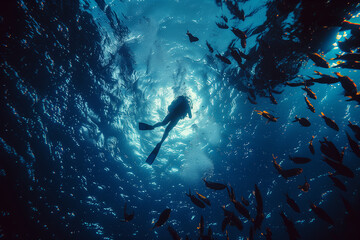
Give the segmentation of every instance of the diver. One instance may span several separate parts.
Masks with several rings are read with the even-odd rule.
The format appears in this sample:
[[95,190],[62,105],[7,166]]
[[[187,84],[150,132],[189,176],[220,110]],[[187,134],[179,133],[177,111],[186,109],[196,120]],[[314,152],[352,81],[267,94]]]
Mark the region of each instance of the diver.
[[179,120],[185,118],[187,114],[190,118],[192,118],[191,109],[191,102],[189,98],[184,96],[179,96],[169,105],[168,110],[168,114],[164,119],[164,120],[153,125],[149,125],[141,122],[139,122],[139,130],[153,130],[154,128],[167,125],[162,138],[161,140],[156,146],[147,159],[146,162],[151,165],[155,159],[158,153],[163,142],[164,142],[168,135],[171,130],[175,127]]

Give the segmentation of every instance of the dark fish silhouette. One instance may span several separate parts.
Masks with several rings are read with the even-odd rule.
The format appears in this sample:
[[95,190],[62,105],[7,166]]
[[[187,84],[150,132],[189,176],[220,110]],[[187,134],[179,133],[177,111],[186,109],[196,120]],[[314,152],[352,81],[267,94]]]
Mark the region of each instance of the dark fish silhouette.
[[360,61],[360,53],[347,53],[340,55],[336,54],[336,58],[332,58],[331,60],[336,60],[353,61]]
[[[244,229],[243,228],[243,225],[240,219],[232,212],[225,209],[225,206],[222,206],[222,210],[223,208],[225,218],[228,218],[230,220],[229,223],[229,224],[233,224],[234,225],[240,230]],[[228,221],[227,219],[226,222]]]
[[296,212],[300,213],[300,209],[298,205],[297,204],[294,199],[290,198],[288,194],[284,195],[286,196],[286,200],[288,205]]
[[357,87],[353,80],[348,77],[349,76],[344,76],[337,72],[335,72],[335,74],[340,80],[340,82],[342,86],[345,91],[345,96],[352,96],[356,94],[357,92]]
[[315,154],[315,150],[313,145],[313,141],[314,137],[313,135],[312,138],[309,142],[309,146],[308,146],[311,153],[314,154]]
[[298,175],[302,173],[303,169],[299,168],[296,168],[285,170],[277,163],[275,159],[278,158],[273,155],[273,163],[275,168],[281,176],[282,176],[286,179],[290,178],[288,177],[293,177]]
[[325,157],[324,156],[323,161],[324,161],[337,172],[335,173],[341,175],[351,178],[354,178],[354,174],[351,169],[346,166],[340,162],[334,161],[329,159]]
[[234,206],[239,213],[245,217],[250,220],[250,215],[248,210],[238,201],[234,199],[232,199],[232,204],[233,202]]
[[204,230],[204,219],[202,215],[201,216],[201,217],[199,225],[197,228],[199,231],[200,238],[203,234]]
[[230,224],[231,221],[229,217],[225,217],[222,222],[221,229],[222,227],[222,231],[223,233],[226,229],[226,226]]
[[257,104],[257,102],[251,98],[250,97],[249,95],[247,98],[249,101],[251,103],[255,105]]
[[334,68],[338,68],[338,67],[342,68],[353,69],[357,70],[360,69],[360,62],[358,61],[347,61],[349,62],[340,63],[335,66],[334,67]]
[[241,199],[242,203],[246,206],[249,206],[249,201],[247,200],[242,196]]
[[206,197],[202,195],[197,192],[196,193],[197,195],[200,200],[201,200],[208,205],[211,206],[210,200]]
[[355,134],[356,139],[360,141],[360,127],[355,124],[354,124],[349,121],[349,124],[348,125]]
[[234,1],[236,2],[230,1],[225,1],[227,7],[231,14],[235,16],[234,17],[244,21],[245,19],[245,15],[244,11],[239,9],[238,4],[238,2]]
[[214,52],[214,50],[210,44],[209,45],[208,41],[206,41],[206,44],[211,54],[212,53]]
[[338,126],[335,122],[335,121],[331,119],[326,116],[325,115],[322,111],[321,113],[322,114],[318,116],[322,117],[325,121],[326,125],[327,125],[331,128],[337,131],[339,131],[339,127]]
[[198,41],[200,39],[194,36],[193,36],[188,30],[186,34],[188,35],[188,36],[191,43],[194,42]]
[[310,188],[310,185],[307,180],[305,176],[305,183],[302,185],[298,185],[298,189],[299,189],[304,192],[308,192]]
[[249,232],[249,236],[248,240],[254,240],[254,231],[252,226],[251,225]]
[[289,82],[285,82],[284,85],[291,87],[307,86],[310,86],[315,84],[311,81],[304,81],[302,82],[295,82],[293,83]]
[[314,114],[315,112],[315,108],[314,107],[310,102],[306,96],[305,95],[305,100],[309,110],[313,112]]
[[306,87],[302,88],[305,92],[306,90],[307,96],[308,96],[313,99],[317,99],[317,96],[316,95],[309,87],[305,86]]
[[325,68],[330,68],[330,66],[328,62],[322,57],[319,54],[315,53],[309,53],[308,56],[315,64],[317,66]]
[[127,208],[127,203],[125,203],[124,208],[124,220],[119,220],[123,222],[128,222],[132,220],[134,217],[134,211],[132,214],[128,214],[126,210]]
[[269,88],[269,97],[270,99],[273,104],[277,104],[277,102],[275,98],[272,94]]
[[302,126],[307,127],[309,127],[311,125],[310,121],[306,118],[299,118],[296,116],[295,115],[295,120],[292,122],[299,122]]
[[216,24],[219,28],[224,29],[228,29],[229,28],[227,24],[225,23],[220,23],[216,22]]
[[221,18],[227,23],[228,22],[228,18],[224,15],[222,15]]
[[335,144],[330,141],[329,142],[325,136],[324,138],[324,142],[323,142],[319,140],[319,141],[321,145],[320,149],[323,154],[324,154],[330,158],[338,162],[342,162],[342,158],[340,153]]
[[228,187],[226,187],[230,201],[231,201],[236,198],[235,195],[233,188],[230,186],[230,190]]
[[265,239],[268,240],[272,240],[272,233],[270,229],[270,228],[267,227],[266,229],[266,233],[265,234],[261,233],[261,235],[265,236]]
[[294,225],[294,223],[290,220],[288,219],[284,213],[285,212],[280,212],[280,216],[281,216],[288,233],[289,237],[290,240],[295,240],[301,237]]
[[154,229],[154,228],[162,226],[168,219],[170,217],[171,209],[168,208],[164,210],[160,215],[158,220],[155,224],[152,229]]
[[195,195],[192,195],[190,189],[189,190],[189,194],[186,194],[191,200],[195,205],[201,208],[205,208],[205,205],[202,201],[195,197]]
[[333,174],[329,172],[329,175],[328,175],[332,181],[333,181],[334,185],[335,186],[342,190],[343,191],[345,191],[346,193],[347,189],[346,186],[337,178],[334,176],[333,175]]
[[231,31],[239,38],[242,39],[246,39],[247,37],[247,36],[244,32],[237,28],[233,27],[232,27]]
[[330,75],[324,74],[318,71],[314,71],[316,75],[318,75],[321,77],[316,79],[315,78],[311,78],[309,81],[318,83],[323,84],[332,84],[340,82],[340,80],[339,79],[334,77]]
[[289,159],[295,163],[298,164],[305,164],[311,161],[311,160],[310,158],[302,157],[293,157],[289,156]]
[[219,54],[214,55],[223,62],[227,64],[231,64],[231,61],[227,58],[226,57],[221,55],[222,54],[217,53]]
[[256,183],[255,185],[255,189],[254,193],[256,200],[257,204],[257,208],[256,206],[258,212],[263,212],[263,201],[262,196],[260,190],[257,185]]
[[349,143],[350,146],[355,155],[360,158],[360,147],[356,141],[352,139],[348,133],[346,131],[346,133]]
[[348,214],[350,215],[354,214],[354,211],[351,205],[347,199],[342,196],[341,196],[344,206]]
[[238,49],[234,48],[229,48],[231,56],[233,57],[240,67],[242,64],[242,58],[239,53]]
[[360,28],[360,24],[354,23],[352,23],[346,20],[344,20],[341,24],[341,29],[338,31],[354,30],[356,30]]
[[214,182],[206,181],[206,178],[203,179],[203,180],[205,183],[206,187],[207,187],[214,190],[222,190],[226,188],[227,186],[223,184]]
[[321,208],[312,203],[311,202],[310,207],[318,217],[330,224],[333,225],[334,225],[334,222],[328,214]]
[[263,212],[261,212],[257,211],[257,215],[256,215],[255,220],[253,220],[255,232],[258,229],[260,229],[263,221],[265,217]]
[[178,234],[175,229],[174,229],[170,226],[168,226],[168,230],[173,240],[181,240],[180,236]]
[[[358,105],[360,104],[360,92],[359,92],[355,94],[350,96],[347,96],[349,99],[345,101],[357,101],[358,102],[357,106]],[[359,137],[360,139],[360,136]]]
[[275,122],[278,120],[278,117],[275,117],[266,111],[254,110],[256,112],[260,115],[266,118],[267,120],[268,118],[267,123],[270,121]]

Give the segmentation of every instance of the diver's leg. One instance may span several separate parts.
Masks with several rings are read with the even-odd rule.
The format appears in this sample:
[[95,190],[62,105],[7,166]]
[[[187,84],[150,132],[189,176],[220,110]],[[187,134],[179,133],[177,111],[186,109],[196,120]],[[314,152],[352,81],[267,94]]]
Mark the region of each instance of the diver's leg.
[[170,120],[170,114],[168,114],[162,122],[159,122],[153,125],[154,128],[161,126],[165,126]]
[[159,143],[160,145],[164,142],[168,135],[171,130],[175,127],[178,122],[178,120],[173,120],[173,122],[172,120],[166,128],[162,138],[160,142]]

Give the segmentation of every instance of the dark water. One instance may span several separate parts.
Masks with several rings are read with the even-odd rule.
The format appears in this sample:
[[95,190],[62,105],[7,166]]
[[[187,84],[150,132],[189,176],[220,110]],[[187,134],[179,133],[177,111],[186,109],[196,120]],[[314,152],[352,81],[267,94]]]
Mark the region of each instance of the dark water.
[[[359,172],[360,160],[350,149],[346,132],[355,140],[355,135],[347,125],[349,121],[360,125],[359,109],[355,102],[347,102],[341,84],[316,84],[310,88],[317,94],[317,100],[310,99],[316,110],[314,114],[307,109],[301,88],[285,87],[283,83],[316,77],[314,70],[327,74],[338,72],[351,78],[359,85],[359,72],[353,69],[316,67],[306,55],[309,51],[322,53],[333,67],[337,62],[329,60],[341,52],[336,43],[352,35],[350,31],[340,31],[340,25],[344,18],[354,23],[360,23],[358,6],[356,1],[262,1],[238,1],[245,14],[245,21],[234,18],[225,2],[180,0],[136,1],[16,1],[1,2],[1,43],[0,192],[0,238],[5,239],[171,239],[166,226],[173,226],[182,238],[197,239],[200,216],[204,215],[206,232],[210,226],[216,239],[226,239],[220,225],[224,217],[221,205],[238,214],[230,202],[226,191],[214,191],[205,187],[201,178],[232,185],[239,200],[242,195],[250,201],[249,211],[252,218],[256,217],[256,201],[253,194],[254,184],[258,185],[263,197],[265,218],[260,231],[256,231],[254,239],[266,239],[261,235],[269,226],[275,240],[289,238],[279,213],[283,211],[294,223],[303,239],[357,239],[355,226],[360,222],[349,221],[341,196],[345,197],[359,215]],[[154,124],[166,117],[168,104],[178,95],[187,95],[192,101],[192,119],[185,118],[173,129],[152,166],[145,164],[145,160],[162,136],[163,128],[148,132],[138,131],[138,121]],[[336,176],[348,187],[345,193],[334,186],[327,173],[334,170],[323,162],[319,142],[324,136],[333,141],[339,149],[347,145],[343,162],[356,174],[354,178]],[[221,15],[227,16],[229,26],[247,31],[247,45],[244,50],[237,39],[234,44],[250,57],[240,69],[226,48],[236,36],[229,29],[219,29],[214,22],[223,22]],[[272,163],[273,153],[283,168],[303,167],[303,174],[286,180],[278,175]],[[195,206],[185,194],[190,189],[208,197],[212,206],[201,209]],[[228,226],[230,239],[247,239],[252,222],[240,217],[244,224],[244,231]],[[336,223],[331,227],[309,210],[311,202],[323,208]],[[153,224],[165,208],[172,208],[168,223],[151,232]],[[320,112],[335,120],[341,130],[336,131],[328,127],[319,116]],[[253,110],[265,110],[279,118],[277,122],[267,122]],[[310,163],[299,166],[289,160],[288,155],[312,158]],[[286,203],[286,192],[300,205],[301,213],[294,212]],[[121,222],[125,202],[130,213],[135,212],[135,218],[129,223]],[[311,126],[307,128],[293,122],[295,115],[309,118]],[[303,193],[297,188],[307,177],[310,184],[309,193]],[[227,56],[233,63],[227,66],[214,56],[219,52]],[[269,97],[269,88],[282,94],[272,93],[279,104],[271,104]],[[186,33],[187,29],[201,40],[190,43]],[[315,156],[310,153],[307,145],[314,135]],[[248,99],[250,92],[255,92],[257,105],[252,105]],[[208,51],[206,41],[216,50],[213,54]]]

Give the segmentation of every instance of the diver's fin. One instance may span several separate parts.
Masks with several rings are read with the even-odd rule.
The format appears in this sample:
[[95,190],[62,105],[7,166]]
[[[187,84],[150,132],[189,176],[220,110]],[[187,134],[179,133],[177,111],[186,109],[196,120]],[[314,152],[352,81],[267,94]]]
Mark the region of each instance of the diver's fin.
[[139,122],[139,130],[152,130],[155,128],[151,125],[149,125],[145,123]]
[[151,153],[148,157],[146,161],[146,164],[147,162],[150,166],[153,163],[160,149],[161,145],[162,144],[157,144],[153,151]]

